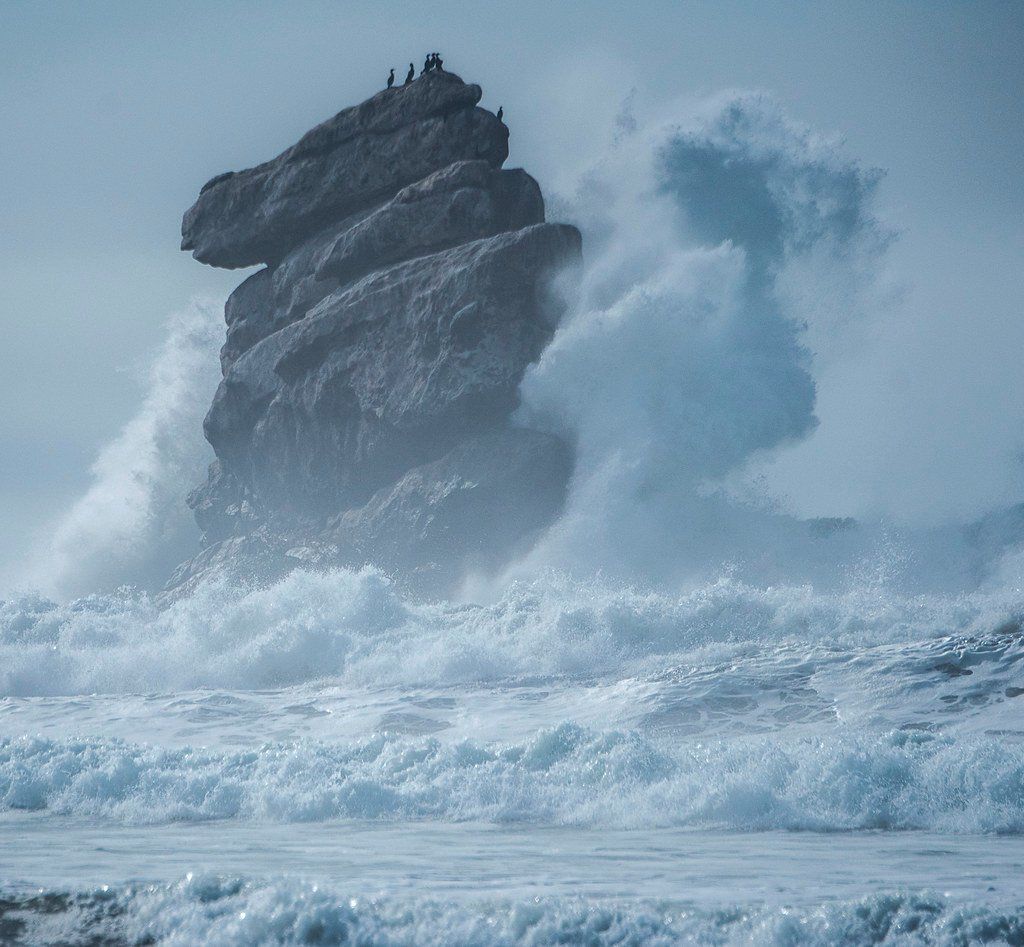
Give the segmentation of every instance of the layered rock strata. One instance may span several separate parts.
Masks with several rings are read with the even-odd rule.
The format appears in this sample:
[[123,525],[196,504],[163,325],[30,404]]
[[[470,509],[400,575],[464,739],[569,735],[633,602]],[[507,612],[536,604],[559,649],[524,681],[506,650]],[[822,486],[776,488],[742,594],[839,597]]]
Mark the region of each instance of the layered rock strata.
[[264,265],[233,292],[224,308],[228,334],[220,357],[224,376],[203,427],[217,457],[206,483],[189,496],[206,548],[177,571],[168,588],[181,591],[217,570],[237,577],[274,578],[296,565],[379,565],[413,589],[447,593],[468,570],[496,570],[558,515],[572,468],[571,447],[550,434],[518,428],[511,423],[524,370],[542,353],[562,313],[553,279],[580,261],[580,235],[572,226],[544,223],[544,201],[537,183],[525,171],[501,169],[508,153],[508,129],[478,104],[481,90],[450,73],[433,72],[405,87],[388,90],[320,125],[271,162],[213,178],[184,217],[182,246],[203,263],[224,267]]

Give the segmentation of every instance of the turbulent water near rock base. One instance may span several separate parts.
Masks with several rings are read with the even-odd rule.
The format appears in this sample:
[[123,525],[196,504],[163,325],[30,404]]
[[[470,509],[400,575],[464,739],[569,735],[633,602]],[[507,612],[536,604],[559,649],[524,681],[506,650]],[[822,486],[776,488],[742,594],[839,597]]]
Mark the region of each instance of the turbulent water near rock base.
[[563,323],[523,380],[517,419],[574,444],[575,467],[561,517],[500,574],[467,575],[460,598],[426,601],[375,568],[295,571],[269,584],[213,575],[170,601],[156,594],[176,560],[193,554],[181,494],[202,475],[201,417],[217,383],[218,312],[201,305],[173,322],[141,411],[96,463],[94,483],[39,554],[33,583],[50,591],[0,600],[0,942],[31,944],[734,944],[1024,944],[1024,599],[1020,579],[1020,512],[911,532],[877,520],[803,520],[758,488],[758,463],[814,432],[817,358],[824,343],[873,303],[877,264],[891,238],[869,209],[878,180],[760,96],[729,96],[705,103],[684,121],[645,129],[623,121],[620,139],[558,206],[584,232],[585,270]]

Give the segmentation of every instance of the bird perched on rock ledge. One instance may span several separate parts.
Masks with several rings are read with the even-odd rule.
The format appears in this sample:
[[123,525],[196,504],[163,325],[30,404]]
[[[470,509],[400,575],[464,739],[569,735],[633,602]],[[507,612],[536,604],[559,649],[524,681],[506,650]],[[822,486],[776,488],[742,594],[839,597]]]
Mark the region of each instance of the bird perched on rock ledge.
[[393,87],[395,79],[395,72],[394,68],[390,68],[390,73],[387,80],[387,88],[390,89]]
[[433,70],[443,71],[443,61],[438,52],[433,52],[428,54],[425,60],[421,75],[424,75]]

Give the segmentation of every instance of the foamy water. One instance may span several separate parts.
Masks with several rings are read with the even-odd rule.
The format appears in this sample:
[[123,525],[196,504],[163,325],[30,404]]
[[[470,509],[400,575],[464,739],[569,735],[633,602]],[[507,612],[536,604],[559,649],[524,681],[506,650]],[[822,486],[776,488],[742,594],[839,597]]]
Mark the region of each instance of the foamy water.
[[581,898],[477,899],[464,902],[421,898],[358,898],[328,887],[302,882],[257,883],[240,879],[189,875],[176,883],[53,895],[14,893],[2,901],[6,928],[18,935],[68,943],[79,937],[97,943],[156,943],[165,944],[348,943],[394,945],[551,944],[636,945],[769,943],[782,945],[879,944],[1006,944],[1019,942],[1024,932],[1017,910],[957,904],[941,894],[884,895],[802,909],[772,908],[702,910],[666,901],[643,903]]
[[246,591],[213,585],[161,612],[142,593],[123,592],[58,606],[35,597],[6,603],[0,627],[5,697],[0,704],[0,829],[5,851],[4,923],[29,940],[102,934],[116,942],[212,942],[525,943],[834,942],[838,931],[857,941],[963,942],[1019,936],[1019,871],[1024,865],[1024,694],[1019,681],[1021,599],[1012,593],[905,597],[873,590],[821,594],[806,587],[760,589],[728,579],[676,595],[557,579],[519,584],[489,606],[406,601],[379,572],[293,574],[273,587]]

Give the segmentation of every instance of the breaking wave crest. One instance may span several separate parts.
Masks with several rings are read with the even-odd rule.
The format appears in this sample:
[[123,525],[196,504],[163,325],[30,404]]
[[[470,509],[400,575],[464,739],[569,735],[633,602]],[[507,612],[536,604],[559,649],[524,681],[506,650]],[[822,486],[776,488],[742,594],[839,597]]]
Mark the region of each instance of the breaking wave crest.
[[405,599],[381,572],[364,571],[296,572],[270,587],[245,589],[213,581],[161,611],[145,593],[129,590],[59,604],[33,596],[0,603],[0,695],[23,696],[157,692],[209,687],[248,689],[330,679],[350,686],[447,685],[555,676],[583,679],[663,671],[677,662],[712,664],[744,643],[785,653],[787,645],[882,665],[878,680],[898,679],[916,666],[958,661],[973,649],[1013,664],[1020,652],[1019,616],[1024,615],[1024,600],[1016,590],[966,595],[900,595],[881,587],[861,586],[846,592],[824,593],[805,586],[760,588],[727,578],[676,595],[556,576],[512,586],[493,604],[420,603]]
[[818,737],[687,741],[652,740],[635,733],[597,732],[567,723],[540,731],[524,742],[484,744],[469,740],[412,739],[387,732],[347,743],[302,742],[271,744],[240,752],[216,752],[201,748],[169,750],[104,738],[51,740],[27,737],[0,741],[0,802],[5,809],[27,809],[135,823],[223,819],[266,819],[285,822],[345,819],[515,822],[548,825],[630,828],[679,827],[755,830],[804,830],[925,829],[957,833],[1024,833],[1024,746],[991,738],[938,736],[910,731],[876,735],[842,731]]
[[743,907],[698,910],[682,902],[626,902],[562,898],[496,899],[463,902],[397,897],[356,898],[328,886],[294,880],[266,881],[191,874],[176,883],[65,892],[0,890],[0,927],[23,942],[185,945],[200,943],[243,945],[261,943],[373,944],[391,947],[402,945],[522,945],[526,947],[559,944],[619,945],[732,944],[822,945],[845,943],[881,945],[913,943],[939,945],[1020,943],[1024,937],[1024,907],[991,907],[927,893],[891,893],[803,908]]
[[222,330],[220,307],[210,300],[194,300],[189,308],[168,320],[166,338],[148,366],[144,378],[145,394],[137,412],[110,443],[104,446],[93,465],[91,486],[56,524],[37,551],[26,578],[35,586],[63,596],[110,589],[125,583],[160,589],[174,566],[193,551],[199,535],[184,497],[190,486],[198,483],[211,454],[202,437],[202,419],[220,376],[217,356]]
[[755,460],[810,435],[817,425],[811,341],[826,337],[833,321],[857,318],[889,238],[871,210],[880,175],[843,156],[837,145],[787,117],[777,103],[763,94],[732,94],[713,98],[679,121],[647,125],[621,137],[584,175],[562,208],[585,233],[586,263],[576,304],[522,384],[522,418],[568,437],[577,447],[577,465],[564,516],[513,573],[530,574],[549,567],[669,580],[714,574],[727,561],[750,577],[763,578],[766,549],[795,575],[812,564],[805,542],[784,551],[794,525],[762,491],[751,503],[737,497],[734,482]]

